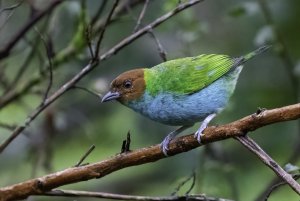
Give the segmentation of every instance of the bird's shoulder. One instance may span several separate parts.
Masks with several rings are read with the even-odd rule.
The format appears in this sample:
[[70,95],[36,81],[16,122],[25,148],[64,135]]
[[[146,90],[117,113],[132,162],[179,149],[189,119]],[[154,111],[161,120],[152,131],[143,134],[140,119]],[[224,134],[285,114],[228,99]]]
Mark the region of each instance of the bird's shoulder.
[[146,88],[150,94],[154,95],[160,92],[174,93],[181,94],[189,94],[194,93],[202,89],[221,77],[225,74],[231,69],[234,64],[235,60],[226,55],[210,54],[204,54],[197,56],[193,57],[189,57],[172,60],[165,62],[148,69],[145,69],[145,74]]

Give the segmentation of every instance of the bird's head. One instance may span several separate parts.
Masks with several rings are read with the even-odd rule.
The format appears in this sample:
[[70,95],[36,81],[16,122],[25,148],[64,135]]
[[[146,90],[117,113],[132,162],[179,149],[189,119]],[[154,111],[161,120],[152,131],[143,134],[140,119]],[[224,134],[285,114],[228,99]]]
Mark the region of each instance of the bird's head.
[[126,104],[126,102],[136,100],[143,95],[143,94],[145,90],[144,69],[134,69],[136,70],[131,70],[123,73],[121,74],[112,81],[110,87],[110,91],[104,95],[103,99],[102,97],[102,102],[105,102],[113,100],[117,100],[121,102]]

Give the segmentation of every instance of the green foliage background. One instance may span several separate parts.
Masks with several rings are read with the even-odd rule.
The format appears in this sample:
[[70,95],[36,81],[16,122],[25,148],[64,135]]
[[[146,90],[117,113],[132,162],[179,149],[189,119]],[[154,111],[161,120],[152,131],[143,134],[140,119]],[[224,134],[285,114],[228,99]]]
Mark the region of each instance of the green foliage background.
[[[266,23],[258,1],[220,0],[207,0],[184,11],[161,25],[154,31],[167,53],[167,58],[171,59],[207,53],[227,54],[233,56],[240,56],[267,42],[275,43],[274,49],[246,63],[235,92],[227,108],[212,124],[224,124],[255,112],[258,107],[273,108],[300,102],[295,99],[295,91],[289,76],[290,71],[299,81],[300,75],[300,14],[300,0],[270,0],[266,2],[271,12],[275,27],[280,33],[288,49],[288,53],[294,64],[293,69],[287,69],[277,52],[281,49],[274,39],[271,27]],[[120,152],[122,141],[130,129],[132,139],[131,150],[160,143],[164,136],[175,128],[151,121],[115,102],[101,104],[100,99],[76,88],[66,93],[46,111],[0,155],[0,186],[2,187],[73,166],[93,143],[97,147],[85,162],[91,163],[103,160]],[[274,177],[274,173],[265,166],[255,157],[234,140],[226,140],[153,163],[124,169],[100,179],[88,181],[63,187],[67,189],[72,189],[141,195],[170,195],[179,184],[196,171],[196,184],[191,193],[204,193],[210,196],[246,201],[254,200]],[[153,39],[145,35],[106,61],[100,63],[99,67],[81,81],[80,85],[103,94],[111,80],[121,72],[138,67],[150,67],[162,62]],[[300,140],[299,123],[293,121],[264,127],[250,134],[279,164],[284,165],[295,150],[296,143]],[[39,29],[43,29],[44,23],[46,32],[53,42],[55,52],[59,54],[70,44],[79,26],[83,25],[79,18],[81,11],[81,1],[66,1],[53,14],[38,24]],[[43,83],[35,87],[29,94],[0,111],[0,121],[17,125],[23,122],[26,117],[41,101],[40,91],[44,91],[47,85],[47,78]],[[83,51],[69,59],[59,61],[54,74],[53,92],[86,65],[89,59],[89,50],[85,47]],[[108,28],[101,49],[102,53],[126,36],[131,34],[136,23],[131,16],[138,17],[142,4]],[[5,70],[6,79],[12,80],[17,70],[29,54],[31,47],[27,42],[36,40],[36,32],[32,31],[15,47],[12,55],[1,63],[1,67],[7,66]],[[26,21],[30,13],[29,3],[24,2],[0,31],[0,45],[5,44],[10,38]],[[158,1],[152,0],[149,6],[142,24],[150,22],[176,6],[178,1],[172,0]],[[22,79],[20,85],[33,76],[38,76],[39,69],[47,60],[42,43],[38,47],[43,61],[36,55]],[[288,187],[284,186],[272,194],[270,201],[299,200],[298,196]],[[86,21],[90,18],[103,1],[89,0],[86,4]],[[0,140],[5,140],[11,131],[0,129]],[[85,39],[80,36],[74,44],[80,48]],[[50,200],[59,198],[35,197],[30,200]],[[36,6],[42,9],[45,1],[35,1]],[[190,181],[178,193],[184,194],[191,182]],[[113,1],[109,1],[104,12],[108,12]],[[191,133],[197,129],[197,125],[185,133]],[[11,1],[4,1],[3,7],[10,5]],[[62,198],[59,200],[74,200],[73,198]],[[298,158],[294,164],[299,165]]]

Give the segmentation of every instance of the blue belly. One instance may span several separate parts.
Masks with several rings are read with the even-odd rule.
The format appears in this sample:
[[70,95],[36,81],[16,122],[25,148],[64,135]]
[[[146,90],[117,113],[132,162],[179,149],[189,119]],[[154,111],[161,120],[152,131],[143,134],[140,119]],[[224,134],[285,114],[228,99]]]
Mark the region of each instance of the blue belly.
[[220,112],[226,105],[230,97],[234,90],[238,76],[242,68],[241,67],[236,69],[228,74],[222,77],[203,89],[195,93],[186,95],[180,95],[169,93],[161,93],[154,97],[146,93],[138,100],[129,102],[125,105],[147,117],[153,120],[164,124],[173,125],[191,125],[197,122],[201,122],[206,117],[210,114]]

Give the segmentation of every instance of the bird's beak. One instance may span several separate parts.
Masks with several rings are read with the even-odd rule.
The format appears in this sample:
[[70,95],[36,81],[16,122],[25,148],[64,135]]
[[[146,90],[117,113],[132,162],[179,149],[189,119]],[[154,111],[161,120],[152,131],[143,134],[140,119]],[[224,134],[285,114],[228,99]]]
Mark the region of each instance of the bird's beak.
[[101,101],[101,102],[105,102],[117,99],[118,98],[121,96],[119,92],[112,92],[110,91],[106,94],[105,94]]

